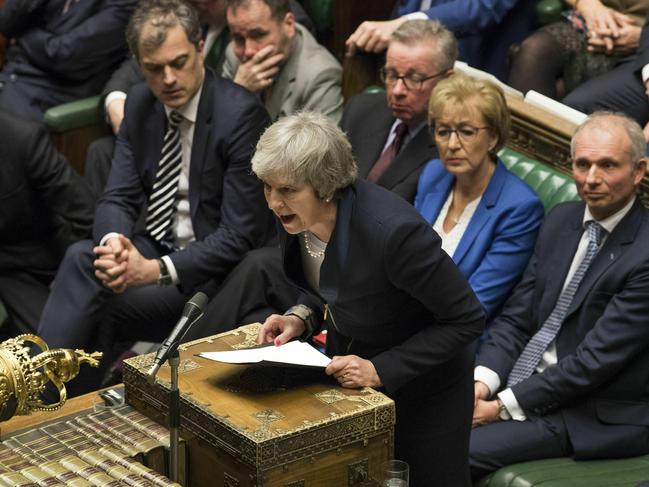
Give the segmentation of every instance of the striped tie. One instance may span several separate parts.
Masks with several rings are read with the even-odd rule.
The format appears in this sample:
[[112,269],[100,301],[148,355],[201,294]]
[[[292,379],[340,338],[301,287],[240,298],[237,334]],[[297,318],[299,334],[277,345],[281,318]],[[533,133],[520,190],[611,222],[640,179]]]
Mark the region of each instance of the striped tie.
[[181,170],[181,160],[182,153],[180,141],[180,135],[178,127],[183,117],[177,111],[172,111],[169,116],[168,125],[164,138],[161,157],[152,191],[148,203],[148,211],[146,221],[146,232],[157,241],[171,241],[171,229],[176,208],[176,198]]
[[589,240],[586,254],[566,287],[562,291],[554,308],[539,330],[529,341],[514,365],[508,377],[507,386],[510,387],[531,376],[537,367],[545,351],[557,335],[580,283],[599,249],[601,242],[602,227],[595,221],[586,222]]

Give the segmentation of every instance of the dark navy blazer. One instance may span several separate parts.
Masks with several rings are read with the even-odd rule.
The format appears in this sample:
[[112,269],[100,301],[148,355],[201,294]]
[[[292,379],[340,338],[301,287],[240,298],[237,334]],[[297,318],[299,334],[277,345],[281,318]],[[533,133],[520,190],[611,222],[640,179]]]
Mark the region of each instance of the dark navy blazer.
[[[217,76],[207,67],[194,130],[189,179],[189,193],[190,213],[196,240],[189,243],[185,249],[169,255],[178,273],[180,284],[184,292],[189,292],[198,285],[211,279],[221,280],[243,257],[247,251],[262,244],[268,236],[271,218],[265,202],[260,181],[251,172],[250,161],[255,145],[262,131],[269,123],[268,114],[251,93],[228,80]],[[104,194],[97,207],[93,232],[96,243],[109,232],[118,232],[130,237],[135,231],[135,224],[151,193],[159,161],[166,124],[166,114],[163,106],[153,95],[145,83],[132,87],[127,100],[124,119],[118,135],[110,174]]]
[[[496,168],[470,221],[452,257],[470,284],[490,318],[497,312],[521,276],[533,251],[537,233],[543,219],[544,211],[542,203],[530,187],[506,169],[501,161],[497,161]],[[455,177],[445,169],[440,160],[432,160],[424,169],[420,177],[415,206],[432,226],[435,222],[452,188]]]
[[[640,455],[649,452],[649,249],[649,214],[638,198],[632,208],[611,233],[596,256],[578,288],[556,340],[558,363],[512,387],[512,391],[527,416],[539,416],[558,411],[563,417],[576,458],[581,459]],[[584,203],[561,203],[548,215],[540,232],[534,253],[520,283],[491,327],[491,339],[482,345],[476,364],[485,366],[496,372],[503,384],[525,345],[549,315],[556,303],[583,232]]]

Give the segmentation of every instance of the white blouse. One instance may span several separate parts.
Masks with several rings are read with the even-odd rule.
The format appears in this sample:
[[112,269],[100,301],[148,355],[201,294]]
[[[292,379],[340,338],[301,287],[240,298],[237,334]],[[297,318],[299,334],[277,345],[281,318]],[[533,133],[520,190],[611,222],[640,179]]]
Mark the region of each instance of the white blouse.
[[453,199],[454,190],[452,190],[446,200],[432,228],[440,235],[442,242],[442,248],[448,255],[452,257],[481,199],[481,196],[467,204],[465,208],[455,224],[447,234],[442,227]]

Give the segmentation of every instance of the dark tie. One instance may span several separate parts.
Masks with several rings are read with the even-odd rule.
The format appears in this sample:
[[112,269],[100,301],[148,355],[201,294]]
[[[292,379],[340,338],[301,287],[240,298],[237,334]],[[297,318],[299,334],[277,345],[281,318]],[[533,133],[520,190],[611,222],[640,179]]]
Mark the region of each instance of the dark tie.
[[372,182],[376,182],[391,164],[398,153],[408,132],[408,128],[404,123],[400,122],[395,129],[395,136],[392,142],[385,149],[368,174],[367,179]]
[[531,376],[537,367],[545,351],[557,335],[580,283],[588,269],[601,244],[602,228],[596,221],[590,221],[586,223],[589,241],[586,254],[568,284],[562,291],[553,310],[536,334],[531,338],[514,365],[508,377],[507,386],[510,387]]
[[169,115],[168,126],[164,138],[161,156],[154,183],[152,192],[149,198],[146,225],[146,232],[156,240],[161,241],[171,239],[171,228],[176,208],[176,195],[178,191],[178,185],[181,172],[182,154],[179,131],[178,127],[182,119],[182,115],[173,110]]

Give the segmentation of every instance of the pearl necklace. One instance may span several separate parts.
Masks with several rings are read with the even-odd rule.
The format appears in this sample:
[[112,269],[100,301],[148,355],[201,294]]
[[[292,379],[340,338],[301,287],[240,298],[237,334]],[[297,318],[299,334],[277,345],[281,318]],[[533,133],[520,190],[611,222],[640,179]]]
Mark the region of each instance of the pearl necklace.
[[321,258],[325,255],[325,250],[315,251],[311,248],[309,234],[308,236],[309,231],[306,231],[302,233],[302,234],[305,246],[305,248],[309,256],[313,258]]

